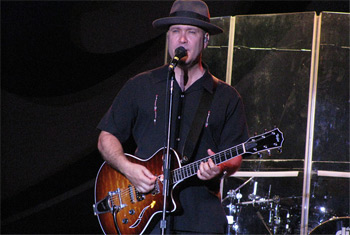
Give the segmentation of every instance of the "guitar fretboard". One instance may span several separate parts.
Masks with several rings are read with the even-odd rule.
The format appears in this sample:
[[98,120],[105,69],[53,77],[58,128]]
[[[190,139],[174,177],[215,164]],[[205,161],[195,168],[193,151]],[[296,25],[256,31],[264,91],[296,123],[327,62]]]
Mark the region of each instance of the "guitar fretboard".
[[210,157],[216,165],[222,163],[240,155],[247,153],[253,154],[277,148],[280,148],[284,140],[282,132],[281,133],[277,127],[275,129],[260,135],[253,137],[249,138],[246,142],[222,151],[211,156],[202,159],[171,171],[170,180],[170,184],[175,184],[178,182],[197,174],[201,162],[207,162]]
[[197,174],[197,172],[202,161],[203,162],[207,162],[209,158],[211,158],[215,164],[219,164],[229,160],[245,153],[245,143],[238,145],[220,152],[216,154],[212,155],[195,162],[186,165],[180,168],[178,168],[172,171],[171,172],[170,178],[171,180],[170,184],[175,184],[178,182]]

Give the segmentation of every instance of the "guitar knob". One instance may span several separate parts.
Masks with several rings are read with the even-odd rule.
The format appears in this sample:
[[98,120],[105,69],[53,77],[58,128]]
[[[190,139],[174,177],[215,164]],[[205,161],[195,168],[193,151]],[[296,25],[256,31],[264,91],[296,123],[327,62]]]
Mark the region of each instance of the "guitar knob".
[[133,209],[129,210],[129,214],[132,215],[136,214],[135,213],[135,211],[136,210]]
[[122,220],[123,225],[124,224],[127,224],[129,222],[128,219],[127,220],[126,218]]

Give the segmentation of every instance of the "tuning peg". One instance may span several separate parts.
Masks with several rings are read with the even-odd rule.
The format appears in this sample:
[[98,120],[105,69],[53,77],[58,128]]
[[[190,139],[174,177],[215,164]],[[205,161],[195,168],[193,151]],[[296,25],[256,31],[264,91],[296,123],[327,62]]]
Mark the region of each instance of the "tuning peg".
[[256,155],[258,155],[258,158],[262,158],[263,156],[261,152],[260,152]]
[[282,148],[278,148],[277,151],[280,155],[282,152]]

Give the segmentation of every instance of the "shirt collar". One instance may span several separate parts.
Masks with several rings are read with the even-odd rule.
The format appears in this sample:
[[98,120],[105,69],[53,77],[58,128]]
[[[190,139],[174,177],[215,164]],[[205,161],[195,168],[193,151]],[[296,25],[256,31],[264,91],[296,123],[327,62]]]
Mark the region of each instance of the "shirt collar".
[[[205,70],[205,72],[202,77],[198,80],[202,85],[204,88],[205,89],[211,93],[213,93],[214,87],[214,83],[213,79],[215,79],[213,75],[209,72],[209,70],[208,66],[204,63],[202,61],[202,64]],[[165,66],[162,66],[157,69],[151,71],[152,75],[152,81],[154,84],[165,81],[169,78],[167,77],[168,73],[168,65],[163,65]]]
[[214,83],[213,79],[215,79],[213,75],[209,72],[209,70],[208,66],[204,63],[203,62],[203,66],[205,70],[205,72],[201,79],[203,79],[202,85],[205,89],[211,93],[213,93],[214,87]]

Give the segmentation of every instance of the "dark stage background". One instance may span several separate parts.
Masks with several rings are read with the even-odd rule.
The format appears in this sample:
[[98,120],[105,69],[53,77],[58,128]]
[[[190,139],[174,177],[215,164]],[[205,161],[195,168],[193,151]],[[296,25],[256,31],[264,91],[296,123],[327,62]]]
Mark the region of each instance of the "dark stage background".
[[[102,233],[92,211],[94,179],[102,161],[96,147],[98,132],[95,127],[126,80],[138,73],[163,64],[165,53],[165,34],[153,29],[151,24],[154,19],[168,15],[172,1],[141,1],[75,2],[64,1],[22,2],[1,1],[1,166],[1,233],[50,233],[65,234],[69,233],[90,234]],[[220,16],[315,11],[349,12],[349,1],[295,1],[291,2],[279,1],[207,1],[213,17]]]

